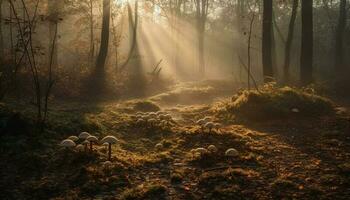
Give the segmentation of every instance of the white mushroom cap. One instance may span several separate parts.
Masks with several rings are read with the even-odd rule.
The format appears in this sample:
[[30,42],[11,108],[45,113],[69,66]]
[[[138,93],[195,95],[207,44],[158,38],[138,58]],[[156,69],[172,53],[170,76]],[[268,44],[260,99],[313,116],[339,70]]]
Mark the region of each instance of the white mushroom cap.
[[81,144],[80,144],[75,147],[78,151],[83,151],[85,147]]
[[112,166],[112,162],[110,161],[106,161],[101,164],[105,167],[109,167]]
[[156,123],[156,120],[155,119],[151,119],[147,121],[150,123]]
[[67,139],[63,140],[60,144],[60,146],[65,147],[72,147],[76,146],[75,142],[69,139]]
[[108,146],[110,144],[106,142],[105,142],[101,145],[104,146]]
[[201,119],[196,122],[197,124],[202,126],[205,122],[203,119]]
[[157,143],[155,146],[156,149],[159,150],[163,148],[163,144],[161,143]]
[[215,124],[214,126],[214,123],[210,122],[208,122],[205,124],[205,128],[210,128],[208,129],[214,128]]
[[110,144],[114,144],[118,142],[117,138],[113,136],[108,136],[104,137],[101,141],[102,143],[106,143],[105,142]]
[[221,124],[219,123],[215,123],[214,126],[216,129],[220,128],[221,126]]
[[204,154],[208,152],[207,149],[203,148],[199,148],[195,149],[196,154],[197,153]]
[[80,133],[78,137],[81,139],[85,139],[91,135],[87,132],[83,132],[81,133]]
[[157,114],[153,112],[149,113],[149,116],[155,118],[153,117],[157,117]]
[[83,145],[89,144],[89,141],[85,140],[80,144],[85,144]]
[[70,136],[66,139],[69,139],[75,142],[76,141],[78,141],[80,139],[76,136]]
[[235,157],[239,156],[239,152],[235,149],[234,148],[230,148],[226,150],[225,155],[225,156],[230,157]]
[[299,113],[301,111],[297,108],[294,108],[290,110],[294,113]]
[[214,145],[209,145],[208,147],[208,151],[214,153],[218,151],[217,147]]
[[207,117],[203,118],[204,121],[207,122],[211,121],[211,117]]
[[98,138],[94,136],[91,136],[91,135],[85,139],[88,141],[93,142],[98,142]]

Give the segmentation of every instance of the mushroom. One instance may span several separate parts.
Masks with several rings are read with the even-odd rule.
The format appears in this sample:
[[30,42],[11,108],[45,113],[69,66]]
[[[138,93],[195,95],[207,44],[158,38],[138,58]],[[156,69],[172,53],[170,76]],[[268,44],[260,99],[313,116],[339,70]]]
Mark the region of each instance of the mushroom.
[[234,148],[230,148],[226,150],[225,155],[225,156],[230,157],[235,157],[239,156],[239,152],[235,149]]
[[152,118],[153,119],[149,119],[148,122],[151,126],[154,126],[155,125],[157,121],[156,120]]
[[207,122],[211,121],[211,117],[207,117],[203,118],[204,121]]
[[103,147],[104,145],[106,149],[105,149],[107,153],[108,149],[109,143],[106,142],[102,144]]
[[199,148],[195,149],[196,154],[197,153],[200,153],[202,155],[206,153],[208,153],[207,149],[203,148]]
[[153,112],[149,113],[148,116],[152,118],[156,118],[157,116],[157,114]]
[[69,139],[67,139],[63,140],[60,144],[60,146],[61,146],[65,148],[71,148],[77,145],[75,143],[74,141]]
[[218,150],[216,146],[214,145],[209,145],[208,147],[208,151],[212,153],[216,153]]
[[80,151],[84,151],[84,147],[85,149],[84,145],[80,144],[75,147],[77,151],[82,152]]
[[79,137],[79,139],[85,140],[86,138],[90,136],[91,135],[87,132],[84,132],[80,133],[78,137]]
[[111,145],[117,143],[118,141],[116,137],[112,136],[108,136],[104,137],[101,141],[103,143],[108,143],[108,159],[110,162],[111,158]]
[[87,146],[89,143],[89,141],[85,140],[80,144],[84,145],[85,152],[87,150]]
[[216,123],[215,122],[214,127],[218,132],[221,126],[221,124],[220,123]]
[[201,119],[196,122],[196,123],[201,126],[206,122],[202,119]]
[[211,132],[211,131],[215,126],[213,122],[207,122],[204,126],[204,127],[210,130],[208,131]]
[[161,143],[159,143],[155,145],[155,147],[159,152],[162,148],[163,150],[163,144]]
[[290,110],[294,113],[299,113],[301,111],[297,108],[294,108]]
[[98,138],[94,136],[91,136],[91,135],[85,139],[90,142],[90,151],[92,151],[93,143],[97,143],[98,142]]
[[75,142],[79,140],[80,139],[76,136],[70,136],[66,139],[69,139]]

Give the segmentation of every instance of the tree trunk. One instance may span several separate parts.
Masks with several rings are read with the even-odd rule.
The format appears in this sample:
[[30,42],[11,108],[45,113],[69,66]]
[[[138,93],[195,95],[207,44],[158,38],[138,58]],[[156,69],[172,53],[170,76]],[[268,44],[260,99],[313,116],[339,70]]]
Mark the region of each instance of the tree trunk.
[[199,73],[201,77],[204,77],[205,75],[205,68],[204,51],[204,28],[202,28],[202,24],[198,25],[200,26],[198,30],[198,55],[199,69]]
[[205,30],[205,26],[207,18],[208,12],[209,0],[195,0],[196,8],[197,25],[198,49],[198,57],[199,73],[201,77],[204,77],[205,75],[205,60],[204,56]]
[[299,0],[293,0],[292,12],[289,24],[288,34],[287,37],[285,49],[284,68],[284,80],[287,84],[289,82],[289,78],[290,58],[291,50],[294,34],[295,21],[296,21],[298,5],[299,4]]
[[343,70],[345,66],[344,65],[344,45],[343,47],[344,40],[344,36],[346,24],[346,18],[347,14],[346,7],[346,0],[340,0],[339,9],[339,14],[337,27],[336,31],[335,57],[335,70],[339,73],[341,73]]
[[301,48],[301,65],[300,74],[301,84],[303,85],[307,85],[311,83],[312,82],[313,60],[313,0],[303,0],[302,3],[302,36],[301,43],[302,41]]
[[272,54],[272,17],[273,7],[272,0],[264,0],[263,3],[263,28],[262,49],[262,56],[263,70],[264,82],[270,82],[272,77],[273,77]]
[[0,61],[1,63],[4,57],[4,41],[2,27],[2,23],[3,25],[2,21],[3,17],[2,14],[2,10],[3,0],[0,0]]
[[90,0],[90,29],[90,50],[89,55],[90,65],[93,66],[94,60],[94,50],[95,52],[94,43],[94,25],[93,6],[93,2],[94,1]]
[[103,73],[104,71],[106,59],[108,51],[109,37],[110,17],[110,0],[103,0],[103,19],[102,24],[101,39],[100,48],[96,63],[96,68],[97,72]]
[[49,23],[49,43],[50,41],[49,48],[50,53],[52,50],[53,54],[51,56],[51,53],[47,54],[51,57],[48,58],[51,63],[52,61],[52,68],[57,68],[58,62],[58,53],[57,40],[55,46],[52,46],[52,42],[55,38],[56,30],[57,23],[59,19],[59,13],[62,5],[61,0],[48,0],[49,18],[50,18]]

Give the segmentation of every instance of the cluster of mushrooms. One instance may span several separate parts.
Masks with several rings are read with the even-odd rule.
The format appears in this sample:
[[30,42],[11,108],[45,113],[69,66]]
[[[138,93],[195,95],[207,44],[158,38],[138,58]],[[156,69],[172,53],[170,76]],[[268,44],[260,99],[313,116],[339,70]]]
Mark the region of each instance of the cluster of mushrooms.
[[[190,152],[191,152],[192,156],[196,157],[200,157],[204,155],[205,154],[212,153],[216,153],[218,152],[218,148],[214,145],[210,145],[206,148],[202,148],[204,147],[192,149]],[[239,152],[235,149],[234,148],[230,148],[225,151],[225,156],[229,158],[236,157],[240,156],[239,155]]]
[[216,129],[216,131],[220,131],[219,130],[221,126],[221,124],[219,123],[214,123],[210,117],[206,117],[202,119],[200,119],[195,123],[198,124],[200,126],[203,131],[208,130],[209,130],[209,133],[211,133],[213,129]]
[[[76,136],[69,136],[68,138],[63,140],[60,144],[62,147],[71,149],[75,148],[78,151],[87,151],[89,144],[90,151],[94,150],[93,149],[93,145],[96,144],[102,144],[102,146],[106,146],[106,149],[108,146],[108,159],[110,162],[111,158],[111,145],[116,144],[118,141],[116,137],[110,135],[105,137],[104,137],[100,142],[96,136],[94,136],[87,132],[83,132]],[[76,143],[80,142],[80,144]]]
[[174,122],[171,115],[163,111],[160,111],[156,112],[137,112],[135,116],[132,116],[132,117],[135,121],[137,125],[142,126],[148,126],[152,127],[157,126],[157,125],[162,127],[170,125],[173,121]]

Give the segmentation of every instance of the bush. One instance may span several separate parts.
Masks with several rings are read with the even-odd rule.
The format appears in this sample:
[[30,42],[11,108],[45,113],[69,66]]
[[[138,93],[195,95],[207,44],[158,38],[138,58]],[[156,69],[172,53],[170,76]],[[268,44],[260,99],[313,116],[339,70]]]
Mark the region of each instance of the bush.
[[333,107],[331,101],[313,93],[306,92],[303,90],[294,88],[269,86],[270,87],[265,87],[260,91],[244,91],[229,103],[225,107],[224,111],[234,115],[240,119],[255,120],[276,119],[292,117],[294,116],[299,117],[308,117],[328,114],[333,112]]

